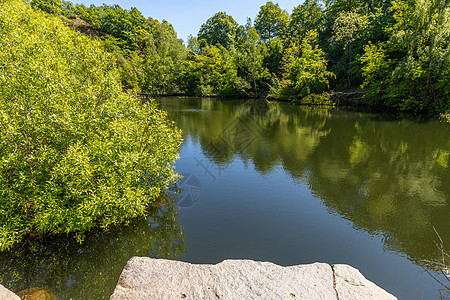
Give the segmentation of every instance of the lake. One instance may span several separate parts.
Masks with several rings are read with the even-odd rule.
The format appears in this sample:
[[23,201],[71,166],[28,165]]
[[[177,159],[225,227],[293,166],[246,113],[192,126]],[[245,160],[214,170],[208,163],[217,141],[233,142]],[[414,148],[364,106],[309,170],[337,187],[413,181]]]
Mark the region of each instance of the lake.
[[250,259],[290,265],[318,262],[348,264],[360,270],[365,277],[401,299],[437,299],[450,296],[435,279],[445,281],[444,276],[427,267],[426,260],[439,261],[440,253],[435,243],[440,240],[434,230],[442,237],[446,251],[450,250],[450,126],[433,120],[424,121],[403,117],[333,108],[315,108],[253,100],[224,100],[204,98],[164,98],[156,100],[183,132],[183,142],[175,169],[185,177],[163,196],[167,204],[152,210],[147,217],[106,234],[99,233],[88,236],[82,245],[69,238],[50,238],[17,247],[0,255],[0,278],[4,285],[15,292],[32,287],[46,287],[62,299],[108,299],[128,258],[138,256],[177,259],[194,263],[217,263],[225,259]]

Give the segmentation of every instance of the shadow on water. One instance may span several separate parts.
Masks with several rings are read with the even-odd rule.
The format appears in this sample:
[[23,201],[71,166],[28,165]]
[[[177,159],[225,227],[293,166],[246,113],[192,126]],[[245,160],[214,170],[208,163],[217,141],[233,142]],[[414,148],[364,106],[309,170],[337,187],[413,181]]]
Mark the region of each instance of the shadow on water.
[[16,247],[6,252],[0,253],[0,271],[2,283],[8,288],[17,293],[20,291],[32,288],[44,288],[55,294],[58,299],[109,299],[114,289],[120,274],[127,261],[134,256],[174,259],[185,251],[185,242],[182,228],[178,220],[178,209],[175,204],[172,196],[166,195],[167,204],[151,210],[146,218],[134,221],[128,226],[117,228],[109,233],[100,233],[88,235],[82,245],[70,237],[53,237],[32,241]]

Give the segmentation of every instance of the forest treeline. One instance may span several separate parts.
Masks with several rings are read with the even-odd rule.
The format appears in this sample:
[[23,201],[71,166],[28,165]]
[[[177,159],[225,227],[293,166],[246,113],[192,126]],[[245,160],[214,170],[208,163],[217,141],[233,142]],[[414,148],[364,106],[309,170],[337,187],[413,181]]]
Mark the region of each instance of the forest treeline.
[[241,25],[225,12],[218,12],[202,25],[197,36],[191,36],[186,43],[179,39],[170,23],[144,17],[137,8],[126,10],[117,5],[85,6],[59,0],[31,0],[32,6],[48,13],[58,15],[69,25],[100,39],[104,47],[115,55],[124,87],[138,93],[165,94],[210,95],[215,94],[226,97],[255,97],[268,94],[275,98],[296,101],[303,103],[328,103],[330,91],[350,91],[361,90],[365,92],[362,101],[370,105],[381,105],[422,114],[449,113],[450,106],[450,0],[306,0],[288,13],[277,4],[269,1],[261,7],[255,19]]

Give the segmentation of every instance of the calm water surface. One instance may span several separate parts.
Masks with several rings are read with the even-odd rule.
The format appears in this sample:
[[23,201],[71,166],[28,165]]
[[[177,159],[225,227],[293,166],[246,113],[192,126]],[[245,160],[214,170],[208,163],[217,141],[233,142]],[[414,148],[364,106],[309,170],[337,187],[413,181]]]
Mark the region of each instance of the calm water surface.
[[424,260],[439,260],[440,254],[434,242],[438,240],[433,227],[440,233],[447,251],[450,247],[450,126],[435,121],[419,122],[371,114],[332,109],[316,109],[256,101],[179,98],[167,98],[158,100],[171,119],[183,130],[184,140],[176,167],[185,178],[164,196],[169,204],[152,211],[148,217],[111,233],[89,236],[84,244],[79,245],[70,239],[47,239],[0,254],[1,281],[15,292],[32,287],[47,287],[61,299],[97,299],[109,297],[127,260],[133,256],[173,258],[194,263],[217,263],[225,259],[252,259],[287,265],[321,262],[348,264],[360,270],[366,277],[401,299],[437,299],[449,296],[432,277],[445,281],[443,276],[424,266]]

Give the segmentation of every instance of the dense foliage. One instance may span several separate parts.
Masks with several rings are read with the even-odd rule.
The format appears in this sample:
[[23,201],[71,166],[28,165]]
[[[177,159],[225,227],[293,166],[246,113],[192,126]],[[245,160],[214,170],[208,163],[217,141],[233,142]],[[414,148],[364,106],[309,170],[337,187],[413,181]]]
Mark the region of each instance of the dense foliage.
[[317,31],[311,31],[306,34],[301,43],[297,42],[292,42],[290,46],[285,50],[282,63],[283,71],[283,78],[281,84],[281,91],[275,91],[275,94],[279,94],[282,97],[297,99],[298,98],[303,99],[310,95],[319,93],[327,88],[329,84],[329,79],[335,75],[331,72],[327,71],[327,62],[324,57],[324,52],[317,46],[318,40],[318,35]]
[[[173,167],[180,141],[180,133],[152,103],[143,103],[137,98],[124,93],[113,57],[105,52],[98,42],[65,26],[60,19],[32,9],[23,1],[5,0],[0,3],[0,49],[8,49],[0,52],[0,247],[4,249],[26,236],[42,233],[73,233],[81,240],[84,232],[95,227],[108,228],[114,224],[127,222],[135,217],[144,215],[146,210],[176,177]],[[57,5],[44,5],[42,1],[35,1],[42,8],[62,7]]]
[[[382,105],[423,114],[449,113],[450,107],[449,94],[450,46],[450,0],[391,0],[385,1],[363,0],[306,0],[293,9],[291,15],[277,4],[270,1],[261,7],[253,25],[250,20],[244,25],[239,25],[232,17],[224,12],[218,12],[202,25],[197,37],[190,37],[185,46],[171,26],[165,21],[161,23],[151,18],[145,19],[137,9],[125,10],[117,6],[85,6],[59,0],[31,0],[32,5],[51,14],[57,14],[69,24],[89,34],[99,36],[105,47],[116,55],[124,85],[137,92],[156,94],[172,94],[211,95],[250,97],[270,94],[276,98],[284,98],[304,102],[306,94],[301,91],[320,94],[332,90],[360,90],[366,92],[363,101],[369,105]],[[292,78],[312,73],[307,82],[313,89],[295,87]],[[304,46],[306,39],[318,56],[317,63],[309,62],[307,57],[313,58]],[[298,58],[296,69],[288,66],[289,56]],[[308,36],[310,32],[318,32],[313,43]]]

